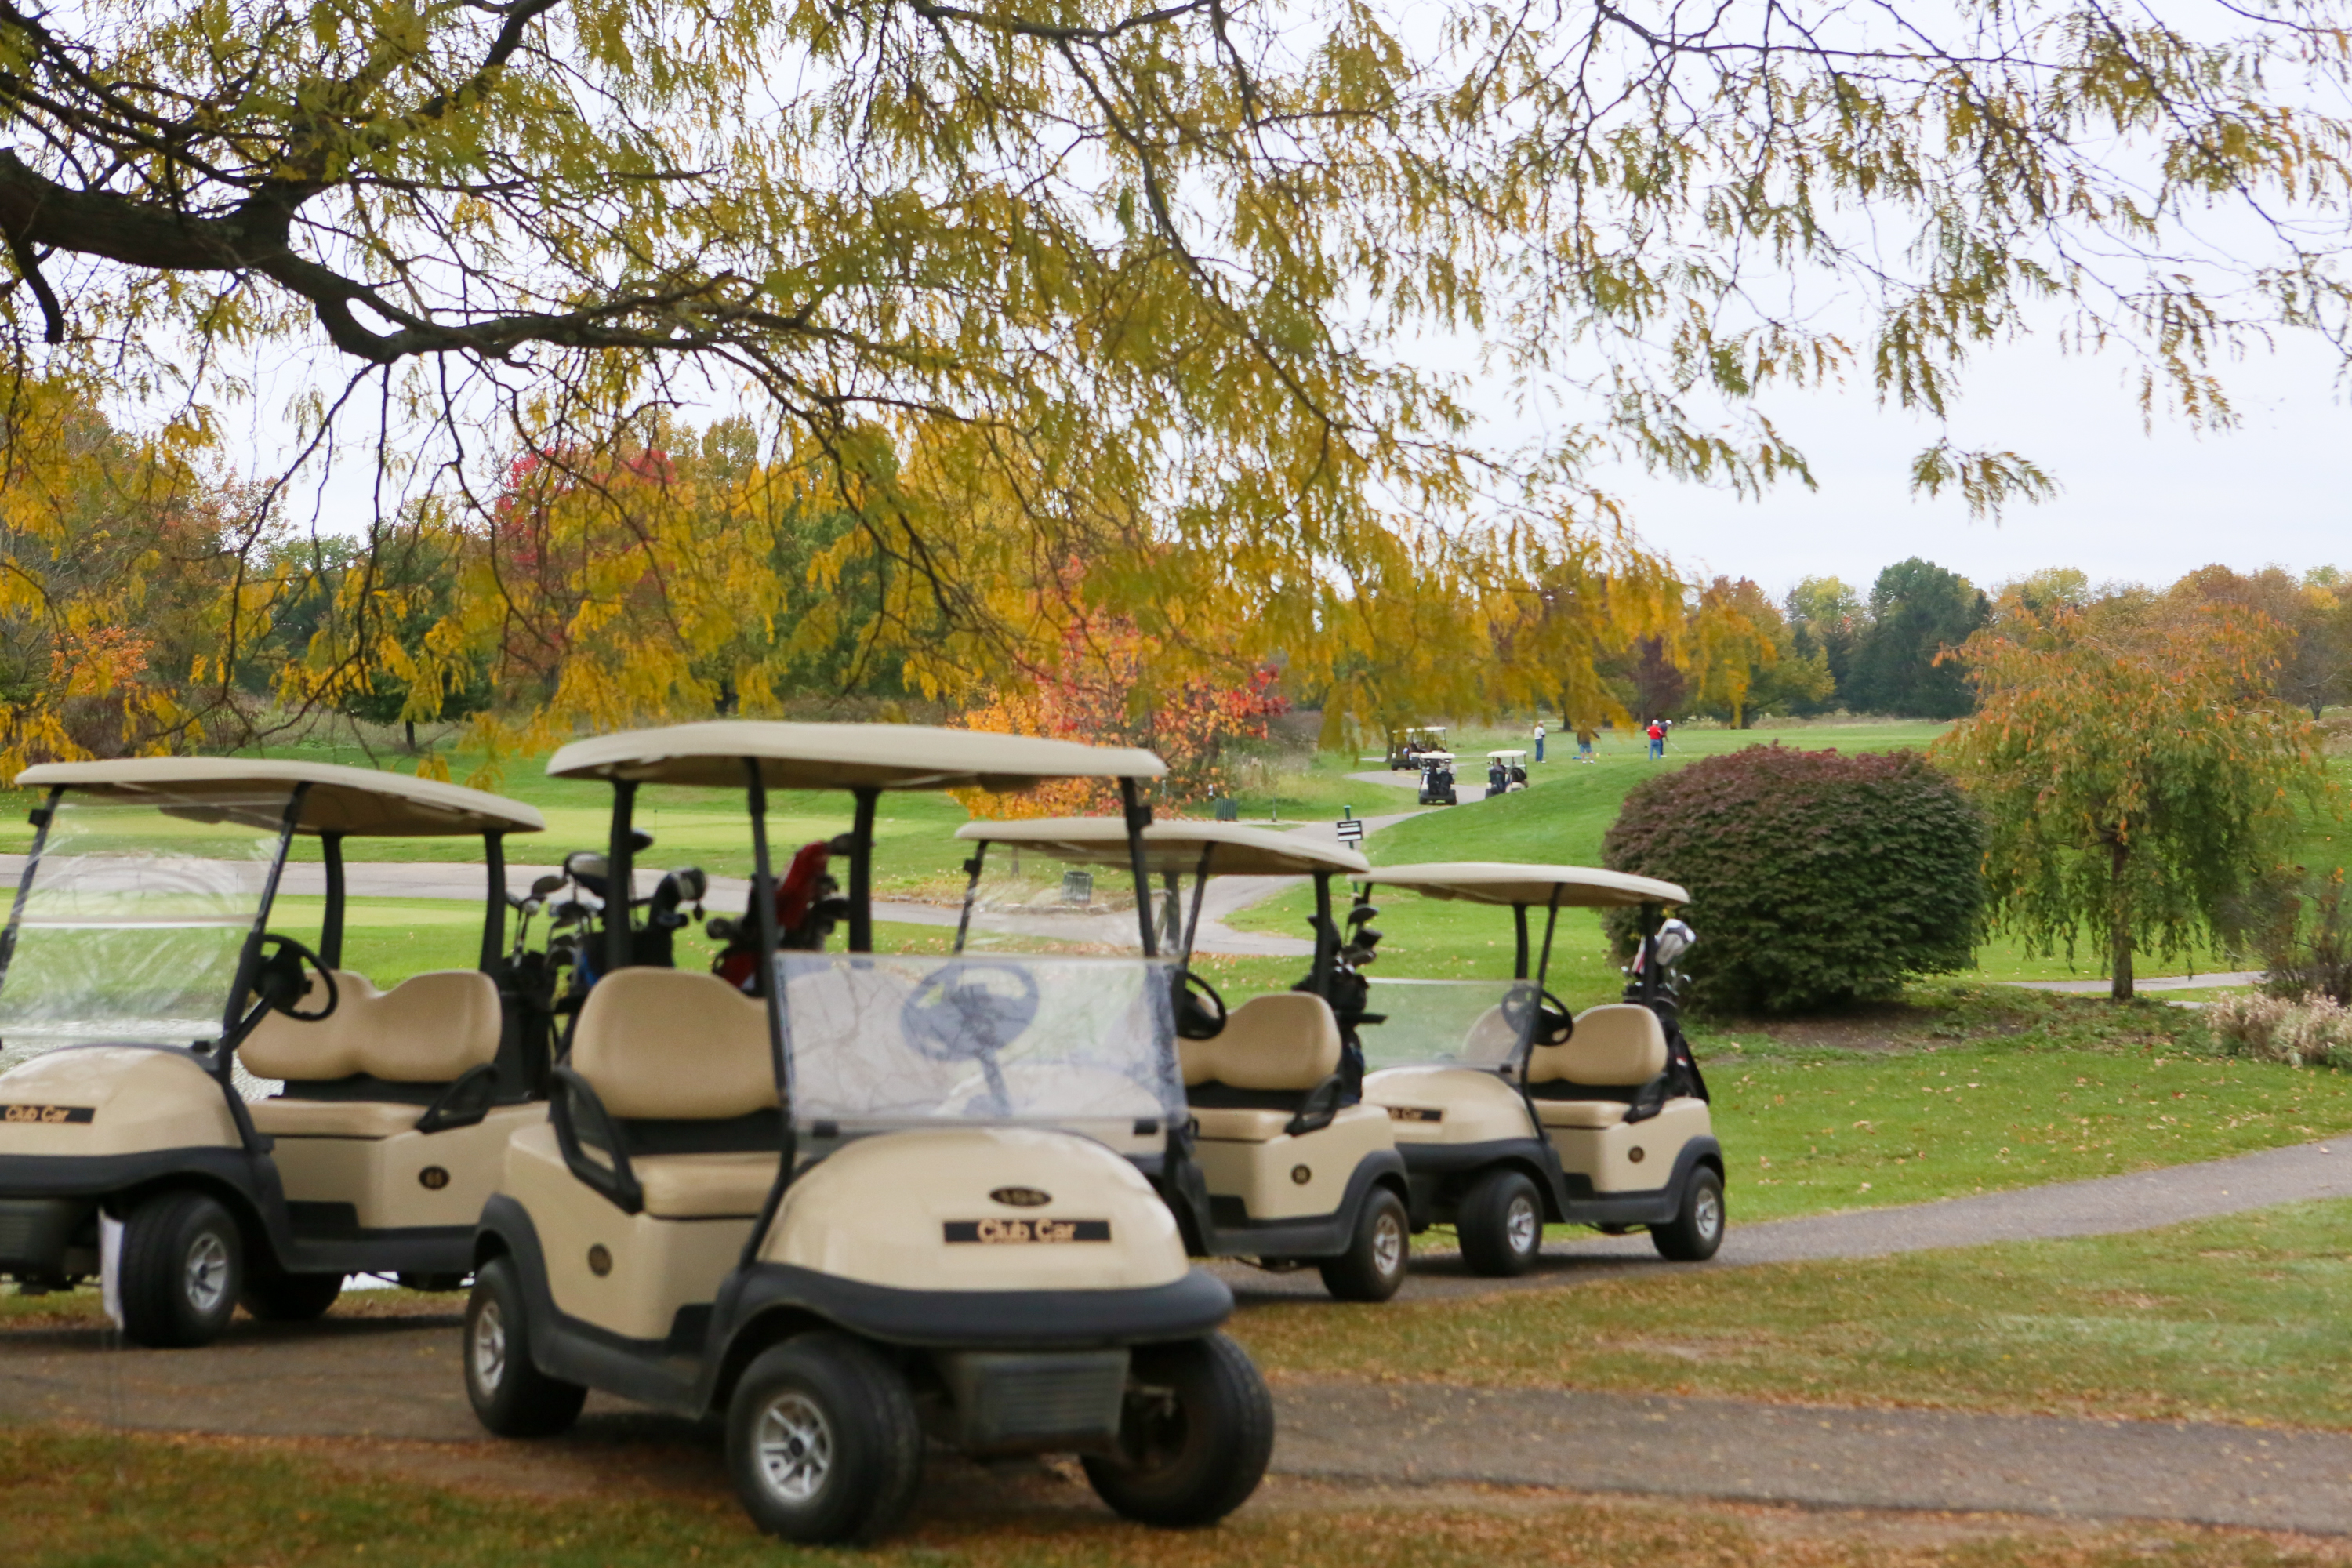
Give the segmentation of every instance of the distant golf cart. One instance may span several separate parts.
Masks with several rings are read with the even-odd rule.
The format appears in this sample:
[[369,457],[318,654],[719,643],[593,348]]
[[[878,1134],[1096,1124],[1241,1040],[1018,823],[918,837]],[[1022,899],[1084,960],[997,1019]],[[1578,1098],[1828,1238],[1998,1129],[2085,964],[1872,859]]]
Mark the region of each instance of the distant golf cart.
[[[110,1249],[127,1336],[148,1346],[199,1346],[218,1336],[241,1301],[258,1317],[305,1321],[327,1310],[349,1273],[394,1274],[419,1288],[457,1289],[471,1268],[474,1226],[511,1131],[544,1119],[530,1054],[546,1024],[512,984],[505,941],[504,838],[543,827],[532,806],[454,785],[352,767],[291,762],[168,758],[37,765],[17,775],[17,787],[47,790],[0,952],[0,1040],[11,1067],[0,1079],[0,1271],[37,1290],[100,1275]],[[352,838],[476,837],[487,851],[478,968],[417,974],[384,992],[342,965],[345,847]],[[295,837],[316,837],[324,853],[325,906],[318,950],[268,929]]]
[[1495,798],[1508,793],[1527,790],[1529,784],[1525,761],[1528,753],[1524,750],[1512,749],[1488,752],[1487,798]]
[[[1167,1527],[1207,1523],[1240,1506],[1261,1479],[1272,1447],[1272,1402],[1248,1356],[1217,1331],[1234,1305],[1223,1283],[1190,1265],[1176,1221],[1137,1166],[1107,1145],[1157,1139],[1186,1114],[1174,1041],[1171,967],[1154,957],[1140,837],[1129,840],[1143,956],[873,953],[872,825],[885,790],[1020,789],[1056,778],[1117,779],[1133,836],[1150,820],[1137,786],[1165,770],[1149,752],[918,726],[717,721],[604,736],[565,746],[549,763],[552,777],[606,779],[614,789],[608,876],[629,886],[633,804],[645,784],[740,791],[747,804],[753,868],[743,982],[643,962],[618,928],[577,1016],[548,1122],[512,1136],[499,1188],[482,1209],[463,1355],[468,1396],[488,1428],[515,1437],[564,1428],[592,1387],[682,1415],[722,1417],[736,1495],[761,1530],[809,1543],[873,1538],[900,1519],[918,1489],[927,1435],[979,1456],[1076,1451],[1097,1492],[1123,1515]],[[826,923],[777,872],[766,829],[770,790],[823,788],[852,795],[843,954],[823,952]]]
[[[1382,980],[1371,983],[1369,1005],[1386,1019],[1369,1037],[1374,1070],[1364,1079],[1365,1100],[1388,1110],[1409,1174],[1413,1226],[1454,1225],[1465,1262],[1477,1274],[1510,1277],[1533,1265],[1546,1222],[1592,1226],[1614,1233],[1646,1226],[1659,1253],[1675,1261],[1701,1261],[1717,1252],[1725,1226],[1723,1153],[1712,1132],[1706,1088],[1679,1028],[1668,973],[1692,940],[1687,926],[1662,919],[1664,906],[1686,902],[1687,893],[1671,883],[1595,868],[1461,862],[1376,868],[1370,881],[1436,898],[1510,908],[1517,935],[1513,982]],[[1592,1007],[1573,1017],[1544,987],[1559,909],[1639,907],[1643,944],[1622,1002]],[[1530,910],[1545,915],[1542,941],[1531,968]]]
[[1423,805],[1453,805],[1458,803],[1454,769],[1455,759],[1450,752],[1433,751],[1420,754],[1419,764],[1422,770],[1418,792],[1418,803]]
[[[1144,829],[1145,869],[1160,880],[1160,949],[1176,963],[1176,1022],[1190,1120],[1172,1122],[1161,1145],[1133,1155],[1172,1209],[1194,1256],[1250,1258],[1278,1268],[1315,1262],[1333,1296],[1354,1301],[1387,1300],[1402,1286],[1410,1260],[1405,1173],[1385,1110],[1360,1103],[1364,985],[1354,966],[1379,939],[1360,926],[1344,937],[1332,918],[1331,879],[1370,872],[1362,856],[1334,844],[1242,826],[1169,820]],[[1210,879],[1220,875],[1312,877],[1316,890],[1315,950],[1307,976],[1292,990],[1256,996],[1229,1010],[1213,984],[1190,965]],[[970,822],[957,835],[975,845],[958,950],[962,951],[985,895],[996,886],[983,875],[1006,860],[1124,870],[1130,850],[1124,824],[1106,817]],[[1051,931],[1051,908],[1016,924],[1016,929]],[[1072,942],[1086,932],[1067,920]]]
[[1446,743],[1447,728],[1443,726],[1410,726],[1391,730],[1387,755],[1387,767],[1391,771],[1420,771],[1423,753],[1444,751]]

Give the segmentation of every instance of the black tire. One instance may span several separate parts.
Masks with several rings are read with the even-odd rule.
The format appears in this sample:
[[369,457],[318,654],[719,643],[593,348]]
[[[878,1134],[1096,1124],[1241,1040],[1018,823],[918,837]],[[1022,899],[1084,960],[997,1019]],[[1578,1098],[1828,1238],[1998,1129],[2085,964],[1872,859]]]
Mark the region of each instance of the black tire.
[[288,1273],[273,1268],[250,1267],[240,1301],[250,1315],[265,1321],[294,1322],[314,1321],[329,1310],[341,1295],[346,1279],[342,1274]]
[[1088,1455],[1081,1460],[1089,1480],[1105,1503],[1125,1517],[1162,1528],[1192,1528],[1215,1523],[1245,1501],[1261,1481],[1271,1457],[1275,1411],[1265,1384],[1245,1352],[1222,1333],[1202,1340],[1135,1349],[1117,1458]]
[[1695,1166],[1685,1183],[1677,1215],[1670,1224],[1651,1226],[1651,1238],[1659,1254],[1671,1261],[1701,1262],[1712,1258],[1720,1247],[1727,1223],[1723,1184],[1720,1176],[1709,1166]]
[[758,1527],[765,1532],[807,1545],[872,1541],[898,1524],[912,1504],[921,1476],[923,1435],[910,1390],[899,1371],[863,1342],[835,1331],[798,1335],[764,1352],[750,1364],[736,1385],[726,1416],[727,1463],[739,1500]]
[[126,1217],[121,1249],[120,1297],[127,1339],[154,1348],[191,1348],[210,1343],[226,1328],[239,1301],[245,1275],[242,1237],[234,1217],[221,1202],[204,1193],[184,1190],[160,1193],[140,1202]]
[[463,1354],[467,1392],[475,1413],[485,1427],[504,1437],[547,1436],[566,1429],[576,1420],[587,1395],[585,1387],[549,1376],[533,1361],[530,1321],[520,1271],[509,1258],[499,1257],[478,1270],[466,1312]]
[[1361,1302],[1382,1302],[1393,1297],[1405,1279],[1410,1266],[1411,1229],[1405,1205],[1391,1189],[1383,1186],[1371,1188],[1361,1206],[1348,1252],[1322,1261],[1318,1268],[1328,1290],[1337,1300]]
[[1544,1215],[1541,1197],[1534,1181],[1521,1171],[1506,1167],[1489,1171],[1475,1181],[1457,1208],[1456,1228],[1463,1256],[1470,1270],[1482,1276],[1504,1278],[1520,1276],[1531,1268],[1540,1253]]

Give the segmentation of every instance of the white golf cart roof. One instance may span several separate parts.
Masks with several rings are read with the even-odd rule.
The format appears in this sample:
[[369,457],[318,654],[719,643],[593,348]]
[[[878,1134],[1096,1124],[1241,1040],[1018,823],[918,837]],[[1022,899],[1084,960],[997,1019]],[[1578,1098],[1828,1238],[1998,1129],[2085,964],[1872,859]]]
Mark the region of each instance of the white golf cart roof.
[[1686,889],[1670,882],[1601,868],[1489,862],[1457,862],[1377,868],[1367,879],[1377,885],[1408,889],[1433,898],[1500,905],[1549,905],[1557,889],[1559,907],[1629,907],[1651,902],[1682,904],[1690,900]]
[[[1371,868],[1362,855],[1335,844],[1237,824],[1175,820],[1153,822],[1142,835],[1148,870],[1190,873],[1199,868],[1204,850],[1212,850],[1209,869],[1219,875],[1306,875],[1326,870],[1361,876]],[[1126,830],[1119,818],[1067,817],[1000,821],[972,821],[957,829],[958,839],[1020,847],[1058,860],[1126,868],[1129,861]]]
[[742,761],[756,757],[768,787],[788,789],[941,789],[974,786],[998,792],[1025,788],[1055,778],[1158,778],[1166,765],[1150,751],[974,731],[903,724],[720,721],[620,732],[572,742],[559,750],[546,765],[549,776],[604,778],[657,784],[741,787],[746,782]]
[[1485,754],[1490,759],[1514,759],[1525,757],[1528,753],[1523,748],[1492,751]]
[[197,815],[181,804],[191,798],[231,798],[260,793],[278,794],[307,784],[297,832],[393,837],[471,836],[490,832],[538,832],[546,826],[542,815],[530,805],[447,783],[341,764],[236,758],[150,757],[92,762],[40,763],[17,773],[13,785],[23,790],[65,786],[80,793],[134,802],[161,795],[174,797],[173,815]]

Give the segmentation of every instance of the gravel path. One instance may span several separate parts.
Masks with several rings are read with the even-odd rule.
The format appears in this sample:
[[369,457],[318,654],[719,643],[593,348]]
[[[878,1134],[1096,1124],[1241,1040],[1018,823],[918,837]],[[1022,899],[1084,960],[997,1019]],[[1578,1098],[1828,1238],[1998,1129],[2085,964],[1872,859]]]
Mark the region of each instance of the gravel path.
[[[2123,1233],[2309,1199],[2352,1196],[2352,1136],[2195,1164],[1911,1205],[1744,1225],[1738,1222],[1738,1187],[1729,1194],[1732,1223],[1712,1268],[1880,1256],[1931,1248]],[[1664,1263],[1644,1236],[1549,1241],[1538,1268],[1519,1279],[1497,1280],[1469,1275],[1453,1252],[1417,1253],[1402,1300],[1436,1300],[1496,1291],[1567,1288],[1642,1270],[1694,1268]],[[1240,1263],[1217,1266],[1243,1300],[1322,1296],[1320,1278],[1311,1270],[1270,1274]]]

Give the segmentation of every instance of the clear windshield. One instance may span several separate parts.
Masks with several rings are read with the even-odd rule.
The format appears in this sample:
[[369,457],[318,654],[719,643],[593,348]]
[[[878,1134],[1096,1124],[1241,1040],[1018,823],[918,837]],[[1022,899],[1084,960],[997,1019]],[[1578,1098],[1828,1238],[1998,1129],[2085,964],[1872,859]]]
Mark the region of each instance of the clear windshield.
[[129,804],[68,794],[58,803],[15,929],[15,946],[0,982],[0,1068],[67,1044],[122,1041],[184,1046],[218,1039],[242,949],[258,914],[290,795],[283,793],[194,802],[156,795],[151,803]]
[[[1014,844],[988,845],[979,879],[968,889],[963,946],[967,952],[1139,954],[1141,946],[1132,872],[1121,867],[1075,865]],[[1162,952],[1173,947],[1175,901],[1156,878],[1153,899]]]
[[1360,1031],[1369,1070],[1408,1066],[1471,1066],[1495,1070],[1514,1065],[1522,1058],[1539,993],[1530,981],[1370,979],[1368,1011],[1385,1019],[1377,1025],[1367,1022]]
[[1138,1120],[1178,1120],[1186,1112],[1170,1008],[1170,967],[1165,962],[1126,958],[989,954],[955,958],[780,953],[795,1124],[835,1123],[845,1131],[943,1123],[1039,1124],[1126,1136]]

